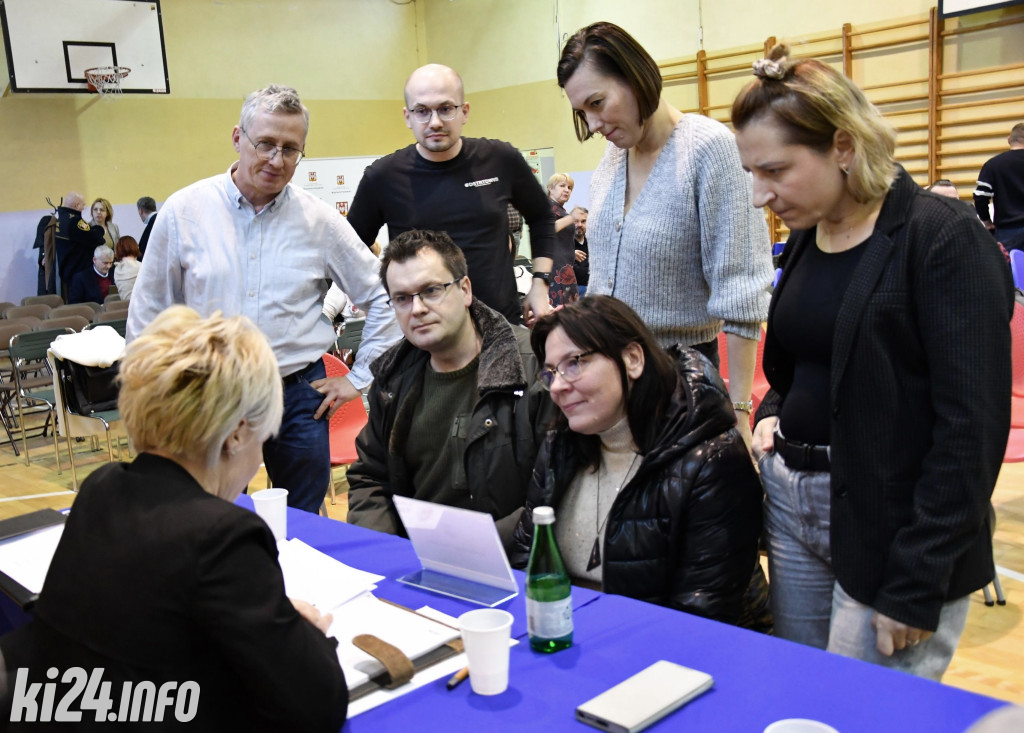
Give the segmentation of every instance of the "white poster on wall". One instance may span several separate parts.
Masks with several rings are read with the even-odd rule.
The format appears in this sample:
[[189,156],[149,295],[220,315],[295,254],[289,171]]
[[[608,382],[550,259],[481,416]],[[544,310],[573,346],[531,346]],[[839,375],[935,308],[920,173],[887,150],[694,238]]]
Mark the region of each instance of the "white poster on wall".
[[[292,182],[313,194],[333,207],[342,215],[346,217],[359,183],[366,168],[381,156],[355,156],[351,157],[317,158],[304,158],[297,166]],[[388,242],[386,225],[378,234],[377,239],[382,245]]]

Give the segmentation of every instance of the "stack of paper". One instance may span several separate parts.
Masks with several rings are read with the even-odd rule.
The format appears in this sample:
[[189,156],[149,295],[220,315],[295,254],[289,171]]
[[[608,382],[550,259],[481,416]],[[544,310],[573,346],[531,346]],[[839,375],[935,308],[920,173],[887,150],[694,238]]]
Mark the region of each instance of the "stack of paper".
[[355,569],[319,551],[298,539],[278,542],[278,559],[284,577],[286,594],[290,598],[307,601],[325,613],[330,612],[348,601],[376,589],[376,584],[385,577]]

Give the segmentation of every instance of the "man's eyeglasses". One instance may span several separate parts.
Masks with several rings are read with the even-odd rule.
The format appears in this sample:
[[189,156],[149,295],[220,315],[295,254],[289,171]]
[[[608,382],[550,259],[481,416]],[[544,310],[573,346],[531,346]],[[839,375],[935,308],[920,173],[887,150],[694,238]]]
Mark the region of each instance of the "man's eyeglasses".
[[570,383],[577,381],[582,375],[584,368],[588,362],[581,360],[596,353],[596,351],[588,351],[564,359],[552,368],[546,368],[537,373],[537,378],[545,389],[550,390],[553,384],[556,374],[561,376],[565,382]]
[[419,105],[410,110],[410,115],[418,122],[422,124],[428,123],[436,112],[441,121],[450,121],[454,119],[462,108],[462,105],[443,104],[435,108]]
[[397,310],[405,310],[412,307],[414,298],[419,296],[422,302],[427,305],[435,305],[441,302],[445,297],[448,287],[462,281],[461,277],[449,282],[428,286],[416,293],[405,294],[403,293],[395,294],[386,302]]
[[284,161],[290,164],[297,164],[302,158],[305,152],[295,148],[283,146],[278,146],[266,141],[254,142],[245,130],[241,129],[246,138],[253,146],[260,160],[269,161],[273,160],[276,155],[280,153]]

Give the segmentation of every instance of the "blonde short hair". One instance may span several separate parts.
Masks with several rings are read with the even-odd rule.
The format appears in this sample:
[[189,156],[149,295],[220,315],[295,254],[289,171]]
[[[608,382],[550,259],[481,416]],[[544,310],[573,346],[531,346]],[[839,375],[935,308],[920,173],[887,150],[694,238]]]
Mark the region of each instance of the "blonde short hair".
[[106,212],[106,221],[108,222],[113,221],[114,214],[111,202],[104,198],[96,198],[90,206],[90,214],[93,207],[98,203],[102,205]]
[[213,466],[227,437],[243,420],[264,441],[279,430],[283,409],[282,384],[276,359],[264,335],[245,316],[224,317],[218,312],[206,319],[186,306],[173,306],[160,313],[127,348],[120,367],[119,407],[130,437],[139,451],[159,449],[174,455],[204,456],[207,464]]
[[574,180],[568,173],[554,173],[549,179],[547,186],[547,191],[550,192],[554,187],[560,183],[567,183],[570,189],[574,188]]
[[854,83],[830,66],[815,59],[788,60],[788,47],[781,44],[772,48],[765,63],[754,66],[757,77],[743,89],[732,105],[731,119],[736,131],[765,120],[774,120],[786,136],[788,143],[806,146],[820,153],[828,151],[834,143],[836,130],[844,130],[852,139],[854,153],[847,177],[847,187],[855,200],[864,203],[880,200],[886,195],[897,173],[894,155],[896,137],[894,129]]

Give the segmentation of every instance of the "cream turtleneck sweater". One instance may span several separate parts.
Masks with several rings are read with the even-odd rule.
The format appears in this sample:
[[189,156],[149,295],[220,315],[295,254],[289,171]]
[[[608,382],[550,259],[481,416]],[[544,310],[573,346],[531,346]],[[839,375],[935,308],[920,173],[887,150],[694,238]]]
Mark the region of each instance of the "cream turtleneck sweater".
[[619,422],[599,435],[601,442],[601,461],[598,470],[584,469],[573,478],[558,508],[555,528],[556,538],[569,574],[574,582],[584,579],[583,585],[599,585],[602,580],[603,564],[590,571],[586,569],[591,557],[595,538],[599,537],[602,559],[604,555],[604,526],[609,512],[619,492],[635,474],[641,462],[641,458],[628,425],[628,419],[624,416]]

